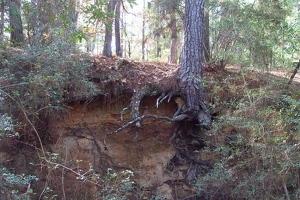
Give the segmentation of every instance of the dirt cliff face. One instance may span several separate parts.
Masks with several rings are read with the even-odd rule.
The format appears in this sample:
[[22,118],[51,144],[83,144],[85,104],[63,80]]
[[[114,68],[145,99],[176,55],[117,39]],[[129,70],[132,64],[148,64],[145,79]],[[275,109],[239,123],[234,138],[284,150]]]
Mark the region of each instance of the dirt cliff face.
[[[99,173],[104,171],[109,167],[116,170],[123,170],[128,169],[135,173],[134,180],[140,190],[148,191],[144,195],[161,186],[164,195],[172,198],[172,189],[166,183],[180,180],[180,176],[184,176],[178,171],[175,173],[170,170],[170,162],[176,153],[174,147],[169,142],[173,132],[173,124],[167,121],[152,119],[146,119],[142,121],[140,129],[133,125],[113,135],[106,135],[121,127],[130,120],[130,112],[126,110],[121,117],[122,110],[128,105],[129,99],[122,97],[106,102],[104,97],[98,98],[89,103],[74,102],[71,109],[62,114],[52,115],[49,122],[49,128],[52,143],[50,147],[52,151],[58,154],[60,159],[70,168],[79,168],[84,171],[88,171],[89,166],[93,166],[94,170]],[[156,108],[156,97],[150,97],[142,100],[140,108],[141,115],[150,113],[160,116],[172,116],[176,109],[176,104],[173,102],[166,102]],[[77,183],[69,184],[70,192]],[[79,159],[82,162],[78,163]]]

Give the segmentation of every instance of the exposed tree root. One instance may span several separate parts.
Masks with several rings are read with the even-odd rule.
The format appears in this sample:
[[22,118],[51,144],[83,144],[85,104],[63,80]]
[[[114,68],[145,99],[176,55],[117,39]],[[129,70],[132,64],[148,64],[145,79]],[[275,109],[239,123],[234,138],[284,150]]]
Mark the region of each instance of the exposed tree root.
[[133,96],[131,100],[131,116],[134,121],[135,121],[136,125],[136,127],[140,128],[138,127],[142,126],[140,125],[139,112],[140,103],[141,101],[147,93],[146,90],[141,90],[143,91],[140,91]]
[[[113,135],[127,128],[131,125],[138,122],[139,123],[145,118],[152,118],[165,120],[171,122],[173,122],[173,119],[166,116],[159,116],[151,114],[146,114],[148,115],[144,115],[140,116],[133,120],[127,123],[121,127],[114,131],[106,134],[107,135]],[[109,149],[107,147],[106,138],[105,136],[104,141],[104,145],[105,149]]]
[[185,177],[187,181],[195,180],[199,175],[206,173],[212,168],[212,163],[207,160],[202,160],[198,152],[201,148],[205,147],[205,144],[201,137],[205,130],[203,127],[199,126],[195,122],[183,121],[176,122],[173,134],[168,143],[172,143],[176,149],[176,154],[173,159],[173,165],[178,166],[185,165],[189,165],[189,167],[185,173]]
[[[116,130],[106,134],[106,136],[113,135],[135,124],[137,128],[141,127],[141,121],[145,118],[152,118],[160,120],[165,120],[171,123],[175,123],[175,127],[172,135],[169,141],[169,144],[173,144],[176,150],[176,154],[173,159],[172,163],[174,166],[189,165],[189,168],[185,172],[187,182],[196,179],[199,175],[207,172],[213,165],[208,161],[201,159],[198,151],[205,146],[204,142],[200,138],[204,131],[209,128],[209,124],[211,120],[205,105],[204,103],[200,105],[201,108],[199,113],[189,110],[186,104],[185,98],[181,96],[179,92],[169,91],[171,92],[160,92],[161,94],[156,101],[156,107],[158,108],[161,103],[166,100],[169,102],[173,99],[177,105],[177,110],[172,117],[149,114],[140,116],[140,103],[145,96],[153,96],[159,94],[159,90],[155,87],[147,88],[137,92],[132,96],[130,105],[121,111],[121,120],[123,120],[123,113],[130,108],[131,112],[131,116],[132,120]],[[107,149],[106,140],[105,136],[104,143],[105,149]]]
[[166,116],[159,116],[151,114],[146,114],[148,115],[144,115],[140,116],[124,125],[116,130],[110,133],[107,133],[107,135],[112,135],[117,133],[125,129],[131,125],[137,122],[138,120],[139,122],[145,118],[152,118],[165,120],[171,122],[173,122],[173,119]]

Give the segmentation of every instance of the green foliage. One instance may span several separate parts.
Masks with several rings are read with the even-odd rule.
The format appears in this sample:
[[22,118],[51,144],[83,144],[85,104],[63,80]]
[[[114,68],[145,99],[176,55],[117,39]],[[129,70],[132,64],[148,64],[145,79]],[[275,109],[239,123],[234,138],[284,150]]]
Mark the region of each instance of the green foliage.
[[39,180],[40,179],[33,175],[23,175],[25,174],[18,175],[10,172],[5,168],[1,167],[3,168],[0,168],[0,177],[1,175],[0,185],[1,199],[8,199],[25,200],[30,199],[30,198],[34,193],[33,189],[31,188],[31,184],[34,182]]
[[107,17],[105,10],[105,6],[107,6],[107,3],[104,1],[97,1],[96,4],[92,4],[85,6],[84,11],[85,13],[90,14],[89,21],[92,20],[105,20]]
[[[279,1],[259,1],[255,3],[242,2],[238,0],[222,1],[223,2],[211,0],[209,8],[210,10],[210,29],[212,58],[215,60],[224,60],[232,63],[249,66],[250,65],[263,68],[274,66],[280,66],[284,67],[291,66],[291,57],[289,51],[299,48],[297,43],[293,42],[299,36],[295,34],[294,29],[299,29],[297,17],[291,15],[295,1],[291,0]],[[292,46],[296,48],[289,48]]]
[[77,30],[77,32],[76,30],[70,38],[69,37],[69,42],[75,42],[73,43],[79,42],[81,43],[83,39],[86,39],[85,33],[81,30]]
[[287,126],[291,126],[290,125],[295,129],[290,131],[294,131],[300,131],[300,99],[296,99],[291,96],[285,95],[283,95],[281,101],[283,101],[285,105],[280,110],[281,115],[282,113],[283,120]]
[[8,116],[8,114],[1,114],[0,117],[0,136],[4,136],[5,131],[9,131],[12,132],[14,128],[14,125],[12,117]]
[[[241,77],[233,77],[234,80],[223,78],[228,81],[220,86],[216,85],[212,91],[214,96],[219,96],[215,106],[231,110],[220,116],[213,126],[213,131],[210,131],[219,141],[207,141],[206,148],[200,151],[209,154],[216,154],[220,157],[210,172],[198,178],[195,184],[198,197],[209,199],[298,199],[300,186],[298,173],[300,169],[299,152],[300,148],[299,143],[300,139],[299,134],[299,116],[300,110],[299,93],[295,91],[293,95],[287,95],[285,84],[278,83],[262,85],[262,83],[251,89],[245,89],[245,84],[242,91],[238,85],[233,85],[233,83],[238,83],[239,79],[244,80],[246,84],[250,74],[245,74]],[[229,93],[226,95],[237,97],[233,102],[231,97],[227,99],[222,93]]]
[[[35,123],[45,122],[49,113],[55,110],[63,110],[65,102],[77,96],[81,98],[87,97],[94,94],[95,90],[95,86],[87,80],[87,70],[91,65],[82,57],[71,54],[70,45],[66,42],[58,40],[49,46],[39,47],[32,47],[22,50],[22,53],[11,51],[4,51],[3,57],[5,57],[0,70],[1,78],[0,76],[1,85],[0,90],[6,105],[0,108],[3,113],[22,113],[26,110],[27,117],[38,127],[42,127]],[[18,115],[18,119],[14,118],[15,122],[27,123],[24,114]],[[46,130],[40,130],[43,132]]]
[[129,4],[132,9],[134,5],[137,5],[136,0],[127,0],[127,1]]
[[110,168],[109,169],[108,167],[106,176],[104,178],[100,179],[100,182],[103,187],[96,195],[97,200],[98,199],[109,200],[124,200],[130,198],[131,195],[134,190],[134,186],[135,184],[132,178],[134,175],[132,171],[128,170],[122,171],[122,172],[118,174],[115,172]]

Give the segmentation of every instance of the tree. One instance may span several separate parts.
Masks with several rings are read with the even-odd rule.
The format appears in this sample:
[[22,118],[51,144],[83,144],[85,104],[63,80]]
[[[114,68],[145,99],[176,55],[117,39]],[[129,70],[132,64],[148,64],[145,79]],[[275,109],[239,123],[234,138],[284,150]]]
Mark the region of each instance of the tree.
[[11,34],[10,36],[11,42],[13,45],[14,46],[18,46],[23,43],[24,43],[24,39],[23,28],[21,17],[21,12],[20,7],[21,9],[21,4],[20,0],[10,0],[9,3],[9,10],[10,26],[12,30],[11,29]]
[[177,32],[178,32],[176,16],[175,17],[175,13],[172,13],[171,16],[170,28],[171,30],[171,40],[170,57],[170,63],[176,64],[178,59],[178,36]]
[[145,37],[145,0],[143,0],[143,12],[142,27],[142,60],[145,60],[145,42],[146,44]]
[[122,4],[121,0],[119,0],[116,5],[115,12],[115,39],[116,51],[116,55],[120,57],[122,57],[121,39],[120,32],[120,14],[121,2]]
[[110,0],[107,6],[107,20],[105,24],[105,38],[103,50],[103,55],[107,57],[112,57],[112,49],[111,45],[112,41],[112,29],[113,21],[114,17],[113,17],[117,0]]
[[209,28],[209,0],[207,0],[205,6],[206,4],[205,8],[204,19],[205,30],[204,28],[204,56],[205,62],[208,62],[210,59],[210,45]]
[[4,0],[2,0],[1,3],[1,12],[0,10],[1,14],[1,22],[0,27],[1,25],[0,30],[0,36],[3,37],[4,31],[4,17],[5,7]]
[[185,110],[177,118],[181,120],[186,118],[188,121],[192,121],[196,120],[200,124],[210,123],[210,117],[207,110],[206,106],[204,102],[204,94],[202,86],[203,66],[203,53],[204,31],[204,0],[185,0],[185,8],[184,31],[184,42],[181,54],[180,61],[180,67],[178,73],[179,93],[180,91],[181,96],[185,97]]
[[[181,6],[181,0],[154,0],[153,3],[154,5],[152,9],[153,11],[153,15],[152,24],[149,25],[152,26],[152,30],[154,30],[154,35],[158,44],[158,41],[161,36],[164,38],[169,38],[165,36],[167,35],[171,35],[170,42],[170,51],[169,62],[175,64],[177,63],[178,57],[178,53],[179,39],[178,34],[179,30],[182,28],[181,23],[182,25],[181,20],[178,20],[178,16],[182,13],[180,8]],[[156,45],[157,49],[160,48],[161,51],[161,47],[160,45]]]

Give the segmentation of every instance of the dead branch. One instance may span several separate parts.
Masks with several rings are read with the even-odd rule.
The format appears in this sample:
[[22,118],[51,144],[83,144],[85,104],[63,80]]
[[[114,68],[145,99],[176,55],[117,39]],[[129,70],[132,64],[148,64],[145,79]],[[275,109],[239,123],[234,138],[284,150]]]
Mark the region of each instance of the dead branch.
[[300,60],[299,60],[296,67],[293,72],[293,73],[290,78],[288,83],[288,87],[292,82],[300,67]]

